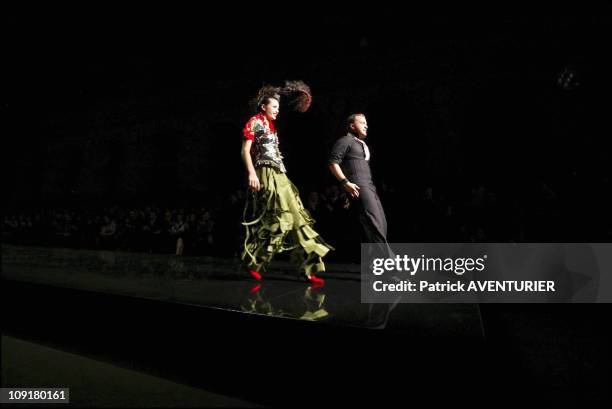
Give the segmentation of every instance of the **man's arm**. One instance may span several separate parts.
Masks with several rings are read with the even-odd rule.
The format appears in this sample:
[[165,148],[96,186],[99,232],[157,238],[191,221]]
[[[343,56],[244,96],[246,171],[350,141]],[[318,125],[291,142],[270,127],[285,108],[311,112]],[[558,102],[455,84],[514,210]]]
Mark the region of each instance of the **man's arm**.
[[328,166],[332,174],[338,181],[342,183],[342,186],[346,192],[351,196],[349,197],[355,198],[359,197],[359,186],[349,181],[345,176],[342,170],[338,164],[333,163]]
[[355,184],[352,183],[347,179],[339,165],[341,164],[350,146],[350,140],[346,138],[340,138],[335,143],[330,153],[328,162],[329,164],[329,168],[333,176],[341,183],[344,190],[353,198],[359,197],[359,187]]

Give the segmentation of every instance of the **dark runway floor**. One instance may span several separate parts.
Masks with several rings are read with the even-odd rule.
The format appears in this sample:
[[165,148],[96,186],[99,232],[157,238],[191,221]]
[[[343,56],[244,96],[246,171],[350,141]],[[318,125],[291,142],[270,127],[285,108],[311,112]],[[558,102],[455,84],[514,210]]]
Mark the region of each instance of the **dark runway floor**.
[[[162,284],[158,282],[157,297],[129,293],[138,287],[132,277],[105,275],[103,281],[91,281],[95,291],[83,289],[73,270],[65,283],[72,288],[63,288],[52,282],[34,283],[31,279],[37,267],[31,265],[24,275],[29,282],[17,280],[14,269],[7,278],[3,259],[2,304],[3,316],[3,351],[2,386],[72,386],[55,384],[57,379],[70,379],[65,372],[90,370],[87,383],[74,384],[70,396],[76,404],[96,406],[96,396],[105,396],[104,389],[125,391],[99,406],[199,406],[241,406],[245,405],[304,406],[327,404],[444,403],[500,403],[533,401],[566,402],[603,401],[609,399],[610,341],[605,327],[610,311],[607,305],[472,305],[398,304],[393,307],[360,305],[352,280],[330,278],[323,289],[309,289],[306,283],[290,279],[270,278],[258,292],[250,293],[254,282],[236,278],[179,279],[170,277],[164,283],[171,288],[172,297],[163,297]],[[65,366],[45,365],[44,353],[37,353],[36,361],[24,351],[58,351],[95,362],[82,367],[65,358]],[[227,304],[203,304],[192,297],[206,286],[208,300],[225,299]],[[14,384],[27,382],[27,372],[14,368],[44,367],[44,375],[33,373],[31,378],[37,385]],[[129,291],[123,294],[115,287],[106,287],[110,281],[125,285]],[[99,364],[110,365],[122,374],[97,369]],[[4,357],[19,344],[21,353]],[[159,392],[146,400],[151,387]],[[142,276],[143,289],[148,290],[146,277]],[[126,389],[142,391],[128,395]],[[126,381],[117,388],[118,378]]]
[[168,255],[157,256],[135,253],[105,252],[82,250],[4,246],[3,251],[3,278],[22,282],[153,300],[280,318],[322,322],[329,325],[348,326],[376,329],[397,328],[419,336],[447,335],[472,339],[483,338],[482,325],[479,308],[476,304],[450,305],[421,304],[403,305],[398,298],[394,304],[361,304],[359,272],[351,265],[329,265],[330,272],[320,274],[328,280],[322,288],[311,288],[303,278],[297,276],[294,267],[289,263],[275,262],[261,283],[250,279],[232,260],[200,257],[180,258]]

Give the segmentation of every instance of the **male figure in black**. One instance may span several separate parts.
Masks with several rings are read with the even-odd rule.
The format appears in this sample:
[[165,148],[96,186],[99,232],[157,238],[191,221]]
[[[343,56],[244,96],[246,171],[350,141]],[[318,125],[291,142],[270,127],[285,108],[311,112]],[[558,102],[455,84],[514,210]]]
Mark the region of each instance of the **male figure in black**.
[[[361,225],[367,241],[378,245],[371,246],[366,255],[365,262],[371,265],[373,259],[378,257],[391,258],[396,257],[387,242],[387,223],[384,211],[373,181],[369,163],[371,154],[368,147],[364,141],[367,135],[368,125],[364,114],[358,113],[350,116],[347,120],[347,135],[339,138],[333,147],[328,160],[330,170],[351,199],[351,205],[357,209]],[[384,328],[391,312],[400,300],[402,295],[397,295],[387,303],[383,304],[375,303],[370,303],[369,310],[369,315],[365,325],[377,328]],[[394,275],[390,280],[399,281]],[[361,283],[366,287],[371,284]],[[369,276],[370,281],[373,276]]]
[[373,182],[369,162],[371,154],[365,142],[368,128],[365,114],[357,113],[350,116],[347,120],[347,134],[337,140],[333,147],[328,160],[329,168],[333,175],[339,182],[352,200],[353,204],[358,208],[360,221],[368,242],[373,243],[387,243],[387,223],[384,211]]

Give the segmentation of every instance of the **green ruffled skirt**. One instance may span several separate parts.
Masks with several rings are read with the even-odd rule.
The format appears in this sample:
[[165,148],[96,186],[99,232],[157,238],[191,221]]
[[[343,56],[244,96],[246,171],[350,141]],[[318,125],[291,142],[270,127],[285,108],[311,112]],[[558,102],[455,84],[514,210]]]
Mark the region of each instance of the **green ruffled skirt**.
[[314,220],[301,201],[298,190],[285,174],[271,167],[264,166],[256,169],[261,186],[260,192],[249,192],[243,215],[243,221],[246,231],[241,259],[248,268],[261,272],[273,258],[276,254],[286,251],[291,251],[291,260],[308,276],[326,270],[322,258],[333,248],[325,242],[313,228]]

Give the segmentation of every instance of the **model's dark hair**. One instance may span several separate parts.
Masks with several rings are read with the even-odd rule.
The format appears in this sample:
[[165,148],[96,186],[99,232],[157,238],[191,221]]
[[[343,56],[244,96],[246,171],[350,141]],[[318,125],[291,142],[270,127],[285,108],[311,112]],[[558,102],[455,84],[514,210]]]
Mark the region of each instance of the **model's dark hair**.
[[351,130],[350,125],[354,123],[358,117],[362,116],[364,117],[366,116],[362,113],[354,113],[347,118],[346,125],[347,130],[349,131]]
[[280,103],[280,94],[281,88],[270,85],[263,85],[258,91],[255,97],[252,98],[249,104],[251,109],[254,113],[260,112],[261,105],[267,105],[270,101],[270,99],[277,99]]
[[280,102],[281,96],[286,98],[290,107],[294,110],[300,112],[306,112],[310,107],[312,100],[311,92],[309,86],[302,81],[286,81],[284,87],[279,87],[271,85],[265,85],[260,88],[257,94],[250,102],[251,109],[256,113],[260,112],[261,105],[267,105],[270,101],[270,99],[275,99]]
[[307,111],[311,105],[312,101],[312,94],[309,86],[302,81],[286,81],[284,86],[281,90],[282,95],[286,96],[289,100],[289,106],[294,110],[302,113]]

